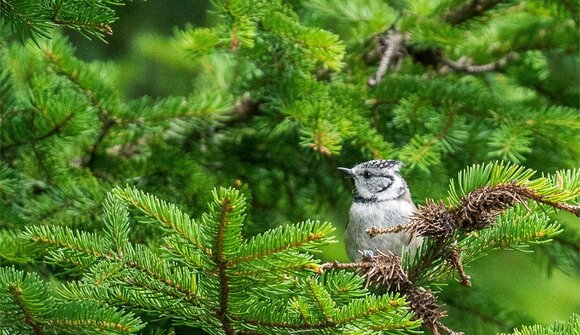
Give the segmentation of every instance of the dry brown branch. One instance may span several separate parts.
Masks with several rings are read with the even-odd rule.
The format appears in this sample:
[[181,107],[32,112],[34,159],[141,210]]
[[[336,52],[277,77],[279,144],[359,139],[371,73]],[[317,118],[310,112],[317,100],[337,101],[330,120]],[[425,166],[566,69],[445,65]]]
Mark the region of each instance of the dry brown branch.
[[555,202],[547,200],[542,196],[538,195],[535,191],[528,189],[523,189],[519,191],[520,195],[537,202],[543,204],[565,211],[573,214],[578,217],[580,217],[580,206],[559,202]]
[[367,82],[369,86],[375,86],[379,84],[390,68],[395,67],[395,71],[405,57],[411,57],[414,62],[418,62],[426,66],[430,66],[437,70],[441,74],[453,71],[477,74],[493,71],[497,71],[511,62],[520,58],[519,54],[515,52],[511,52],[497,60],[493,62],[484,64],[474,64],[472,59],[466,56],[462,57],[456,61],[444,58],[442,50],[435,48],[418,50],[411,44],[406,42],[410,39],[405,35],[395,29],[390,29],[374,37],[375,42],[377,46],[363,56],[367,62],[375,62],[380,55],[380,61],[376,73],[369,78]]
[[402,231],[406,231],[413,227],[411,223],[407,224],[399,225],[396,226],[390,227],[382,227],[384,228],[374,227],[374,226],[366,230],[366,232],[369,236],[373,237],[380,234],[395,233],[401,232]]
[[442,203],[428,200],[426,205],[420,205],[408,224],[385,228],[371,227],[366,232],[372,237],[379,234],[394,233],[404,231],[410,232],[414,235],[443,238],[449,236],[457,229],[469,232],[486,228],[493,224],[500,214],[517,203],[525,204],[527,199],[568,212],[580,217],[580,207],[560,202],[548,201],[531,188],[510,183],[477,189],[462,197],[459,206],[448,208]]
[[460,334],[452,331],[443,325],[439,320],[447,315],[446,313],[438,303],[435,295],[431,290],[415,286],[402,266],[400,257],[396,256],[391,253],[385,254],[381,253],[372,257],[360,262],[346,263],[331,262],[322,264],[321,268],[324,270],[333,269],[357,269],[362,273],[366,280],[366,286],[384,287],[389,291],[398,292],[404,295],[409,302],[409,306],[415,314],[414,318],[422,320],[425,326],[432,330],[434,334],[439,334],[438,329],[442,329],[450,334]]
[[451,253],[449,260],[457,270],[459,275],[461,279],[460,284],[466,287],[471,287],[472,285],[470,276],[465,273],[462,263],[461,256],[458,250],[454,249]]
[[432,330],[433,334],[439,334],[437,325],[442,323],[438,320],[448,315],[437,302],[437,298],[431,290],[420,287],[412,287],[406,294],[409,304],[415,315],[415,319],[422,319],[425,326]]
[[[477,74],[486,72],[495,71],[503,67],[512,61],[519,59],[520,55],[515,52],[511,52],[499,59],[493,62],[485,64],[473,64],[473,62],[470,58],[463,57],[457,61],[442,58],[441,62],[449,68],[455,71],[468,73],[473,74]],[[444,67],[438,72],[443,73],[448,70]]]
[[336,261],[332,261],[334,262],[328,262],[321,264],[320,268],[323,272],[324,270],[337,269],[365,269],[370,268],[374,266],[374,262],[363,262],[341,263]]
[[382,79],[388,70],[390,66],[394,61],[402,52],[405,40],[404,35],[397,30],[391,29],[386,32],[386,36],[380,39],[382,45],[384,43],[384,51],[382,54],[378,69],[375,75],[368,79],[368,86],[376,86]]
[[452,335],[464,335],[464,333],[462,332],[458,332],[454,331],[443,324],[439,321],[435,322],[436,326],[446,332],[447,334]]

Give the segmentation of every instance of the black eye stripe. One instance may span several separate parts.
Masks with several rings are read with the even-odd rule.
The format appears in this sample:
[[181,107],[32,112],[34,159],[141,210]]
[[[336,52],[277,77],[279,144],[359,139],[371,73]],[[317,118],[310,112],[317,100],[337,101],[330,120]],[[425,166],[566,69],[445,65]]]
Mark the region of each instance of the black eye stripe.
[[393,177],[391,175],[385,174],[387,175],[379,174],[375,174],[368,171],[364,171],[362,174],[363,177],[366,178],[374,177],[387,178],[391,180],[391,182],[393,181]]
[[380,193],[390,188],[391,184],[390,184],[388,185],[387,185],[377,191],[376,193]]
[[380,193],[390,188],[392,185],[394,181],[394,178],[392,176],[386,175],[381,177],[389,179],[389,182],[383,187],[377,191],[376,192],[376,193]]

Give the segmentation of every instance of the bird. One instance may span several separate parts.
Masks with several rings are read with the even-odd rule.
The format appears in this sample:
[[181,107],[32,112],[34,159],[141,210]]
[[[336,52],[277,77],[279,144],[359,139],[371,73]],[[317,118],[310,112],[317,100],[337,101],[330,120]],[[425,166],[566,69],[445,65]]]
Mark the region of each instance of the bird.
[[422,243],[421,238],[411,238],[410,234],[405,232],[384,234],[371,237],[366,233],[367,229],[373,227],[386,228],[408,223],[416,208],[412,200],[410,191],[405,180],[399,173],[404,164],[395,160],[371,160],[357,165],[352,168],[339,167],[338,169],[347,174],[354,182],[353,192],[354,198],[350,207],[347,226],[345,233],[345,245],[348,256],[352,262],[368,258],[378,253],[382,254],[391,253],[399,257],[405,248],[412,252]]

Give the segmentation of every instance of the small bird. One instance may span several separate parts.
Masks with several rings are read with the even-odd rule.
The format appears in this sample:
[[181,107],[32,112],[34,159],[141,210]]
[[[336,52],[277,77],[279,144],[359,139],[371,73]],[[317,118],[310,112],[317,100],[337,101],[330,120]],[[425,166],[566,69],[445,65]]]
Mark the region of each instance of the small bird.
[[402,248],[416,249],[421,242],[421,238],[415,238],[410,242],[410,234],[404,232],[378,235],[371,238],[365,231],[371,227],[390,227],[408,223],[411,216],[416,209],[411,197],[407,184],[403,178],[398,172],[403,165],[401,161],[387,160],[371,160],[357,165],[352,168],[339,167],[338,169],[348,174],[354,180],[354,199],[349,211],[349,218],[345,234],[345,243],[348,256],[353,262],[362,258],[371,257],[378,252],[383,253],[391,252],[396,255],[401,255]]

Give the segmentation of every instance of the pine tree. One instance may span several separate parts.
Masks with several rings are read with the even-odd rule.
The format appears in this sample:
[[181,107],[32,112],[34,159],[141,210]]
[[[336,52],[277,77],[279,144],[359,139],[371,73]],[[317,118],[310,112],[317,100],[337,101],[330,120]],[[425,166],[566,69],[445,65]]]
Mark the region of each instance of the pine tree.
[[[48,251],[47,259],[81,278],[58,285],[54,293],[37,275],[6,267],[0,272],[3,329],[7,331],[19,330],[42,334],[52,331],[71,333],[85,328],[90,333],[133,333],[144,326],[142,319],[117,308],[131,309],[158,319],[168,318],[172,324],[201,328],[215,334],[257,333],[270,334],[293,333],[299,330],[320,333],[414,331],[421,321],[436,333],[439,328],[450,331],[438,320],[446,315],[431,292],[456,271],[463,285],[472,286],[462,266],[498,248],[522,248],[545,242],[562,231],[557,224],[551,223],[542,205],[570,211],[580,216],[579,208],[565,203],[580,196],[580,180],[577,170],[559,173],[555,176],[532,179],[534,171],[516,166],[490,164],[466,170],[451,187],[447,204],[429,203],[420,209],[409,227],[420,235],[430,237],[415,256],[406,255],[402,261],[390,259],[350,264],[330,263],[322,264],[309,253],[333,241],[331,224],[310,221],[278,227],[247,239],[241,237],[246,208],[243,196],[235,189],[221,189],[213,192],[213,202],[199,220],[194,220],[173,205],[133,188],[116,188],[105,198],[103,231],[93,233],[56,225],[29,226],[21,236],[26,240],[45,245]],[[150,245],[133,242],[131,225],[150,225],[161,232],[159,244]],[[389,287],[390,293],[375,295],[367,289],[369,283]],[[367,281],[355,273],[337,269],[364,268]]]
[[[458,296],[441,287],[453,277],[465,285],[470,281],[462,266],[497,249],[537,250],[551,266],[575,275],[580,272],[577,253],[579,243],[573,229],[557,224],[548,207],[576,213],[579,198],[580,128],[578,72],[578,4],[570,1],[326,1],[212,1],[213,26],[183,29],[170,40],[157,42],[196,75],[188,96],[129,98],[118,86],[124,69],[116,64],[83,61],[75,57],[75,48],[56,28],[70,28],[103,41],[112,31],[118,1],[0,0],[0,202],[0,333],[129,333],[199,327],[210,333],[289,333],[293,331],[362,333],[412,331],[422,325],[446,331],[441,302],[470,304],[494,314],[500,309],[489,296]],[[381,258],[371,265],[323,263],[310,254],[334,240],[328,220],[338,208],[347,208],[348,191],[335,169],[371,158],[398,158],[408,165],[404,172],[416,201],[423,204],[412,226],[398,228],[429,237],[417,257]],[[449,197],[443,201],[449,178],[468,165],[495,159],[525,164],[548,175],[533,179],[535,171],[508,164],[482,164],[463,170],[449,189]],[[497,316],[504,324],[492,331],[507,332],[529,320],[507,313]],[[522,328],[522,333],[542,334],[560,330],[556,328]],[[402,281],[383,276],[385,269],[398,269]],[[365,287],[373,282],[390,288],[390,294]],[[360,267],[363,276],[334,267]]]

